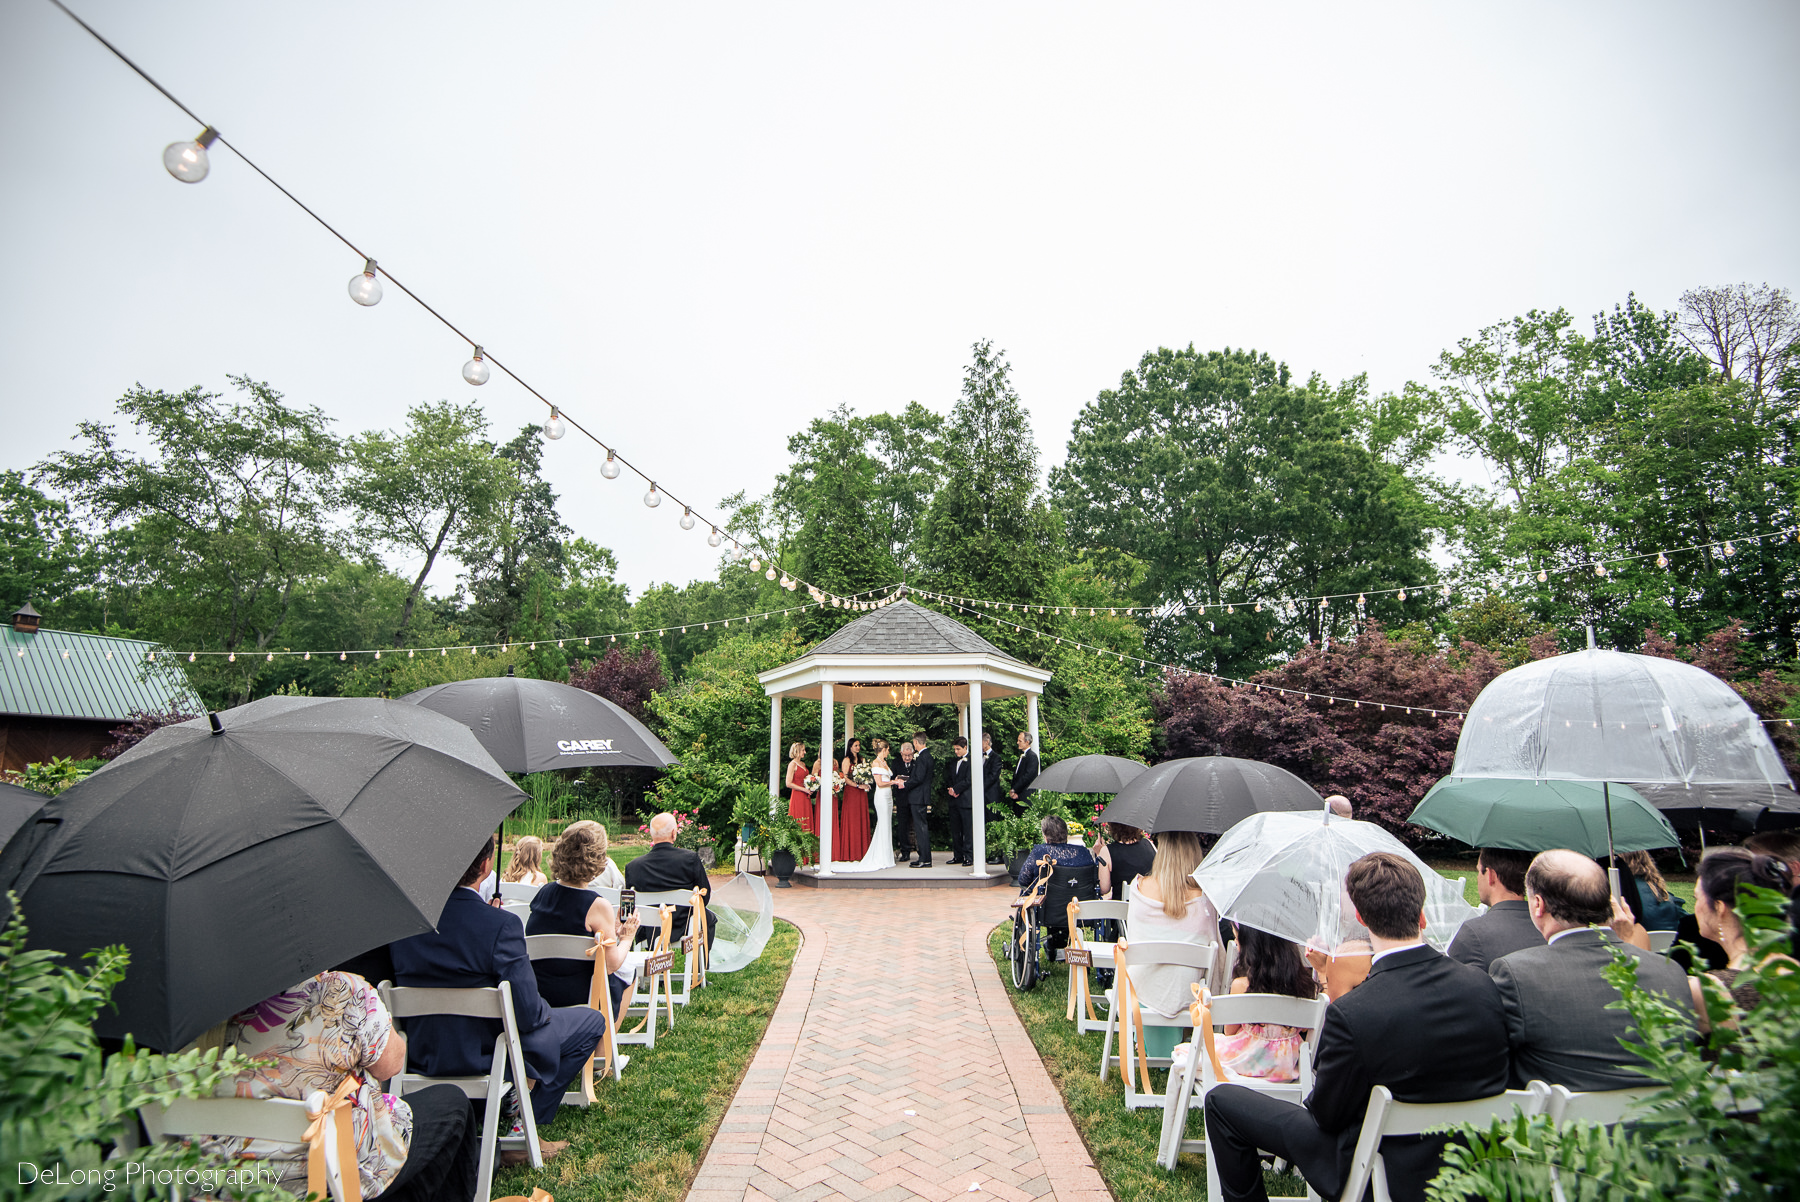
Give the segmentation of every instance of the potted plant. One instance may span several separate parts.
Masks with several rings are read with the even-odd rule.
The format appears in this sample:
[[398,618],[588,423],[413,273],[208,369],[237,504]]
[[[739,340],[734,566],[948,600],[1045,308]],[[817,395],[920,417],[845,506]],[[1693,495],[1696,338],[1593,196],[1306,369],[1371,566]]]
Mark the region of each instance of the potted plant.
[[986,838],[992,848],[1005,857],[1009,875],[1016,880],[1025,855],[1039,839],[1038,819],[1029,813],[1008,817],[990,824],[986,827]]
[[765,816],[759,821],[756,842],[759,851],[765,862],[776,874],[778,887],[790,887],[790,879],[800,857],[817,857],[817,837],[803,828],[797,819],[781,810],[773,814]]

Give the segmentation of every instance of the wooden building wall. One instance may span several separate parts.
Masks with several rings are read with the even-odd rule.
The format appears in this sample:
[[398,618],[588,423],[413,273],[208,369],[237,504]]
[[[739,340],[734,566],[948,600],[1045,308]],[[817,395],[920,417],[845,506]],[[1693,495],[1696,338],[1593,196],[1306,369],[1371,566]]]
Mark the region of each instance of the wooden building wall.
[[84,759],[95,756],[112,741],[110,731],[122,723],[118,722],[17,715],[0,715],[0,770],[19,771],[29,764],[55,758]]

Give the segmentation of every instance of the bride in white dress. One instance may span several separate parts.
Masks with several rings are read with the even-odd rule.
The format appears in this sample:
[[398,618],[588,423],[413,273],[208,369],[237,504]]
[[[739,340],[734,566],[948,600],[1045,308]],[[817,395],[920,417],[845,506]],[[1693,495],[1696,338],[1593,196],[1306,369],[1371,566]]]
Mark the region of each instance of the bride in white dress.
[[878,738],[872,741],[875,754],[871,765],[874,783],[873,804],[876,816],[876,825],[867,851],[861,860],[853,862],[833,862],[833,871],[850,873],[875,871],[895,867],[895,861],[892,848],[893,773],[888,765],[889,747],[885,741]]

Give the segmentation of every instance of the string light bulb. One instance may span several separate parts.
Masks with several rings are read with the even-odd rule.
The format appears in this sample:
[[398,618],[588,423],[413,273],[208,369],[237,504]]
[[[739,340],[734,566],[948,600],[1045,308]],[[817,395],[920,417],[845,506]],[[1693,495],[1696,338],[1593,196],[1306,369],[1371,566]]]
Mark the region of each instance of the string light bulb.
[[694,529],[696,522],[690,508],[684,506],[684,511],[682,516],[679,521],[679,525],[684,531]]
[[210,126],[206,126],[193,141],[170,143],[163,152],[163,164],[171,176],[184,183],[198,183],[206,178],[210,168],[207,150],[218,138],[217,132]]
[[609,448],[605,459],[600,470],[602,476],[607,479],[616,479],[620,474],[621,468],[616,459],[614,452]]
[[766,579],[772,581],[776,580],[776,572],[772,565],[764,573]]
[[1656,562],[1658,567],[1665,569],[1669,566],[1669,561],[1665,552],[1659,552]]
[[490,370],[484,358],[482,347],[477,344],[474,348],[473,357],[462,367],[462,376],[470,385],[477,386],[485,384],[490,378]]
[[375,259],[367,258],[362,272],[351,278],[348,285],[348,291],[351,299],[361,306],[369,307],[378,304],[382,298],[383,290],[376,272],[377,265]]
[[563,438],[567,431],[567,427],[557,408],[552,407],[551,415],[542,428],[542,432],[545,439],[554,441]]
[[1727,540],[1722,547],[1722,552],[1728,557],[1736,555],[1736,549],[1732,541]]
[[1402,588],[1398,592],[1398,600],[1402,602],[1406,601],[1407,597],[1406,589]]
[[723,540],[721,535],[717,528],[713,527],[708,535],[707,542],[710,547],[716,548],[720,546]]
[[750,560],[749,566],[752,572],[761,570],[761,562],[759,557],[753,554]]
[[662,496],[655,482],[652,482],[649,489],[642,499],[646,507],[653,508],[658,507],[662,501]]
[[1537,574],[1537,579],[1539,583],[1545,583],[1547,580],[1547,572],[1541,568]]

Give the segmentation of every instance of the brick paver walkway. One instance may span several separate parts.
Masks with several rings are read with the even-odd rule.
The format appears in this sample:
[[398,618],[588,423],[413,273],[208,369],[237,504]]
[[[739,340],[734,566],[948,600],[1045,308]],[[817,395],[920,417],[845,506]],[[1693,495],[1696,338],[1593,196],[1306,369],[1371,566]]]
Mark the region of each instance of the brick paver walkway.
[[1111,1202],[1107,1192],[1017,1017],[987,953],[986,936],[1005,909],[1010,890],[794,890],[777,892],[777,914],[800,927],[805,940],[771,1025],[694,1182],[687,1202],[904,1202],[986,1196],[1012,1202],[1055,1196],[1056,1202]]

